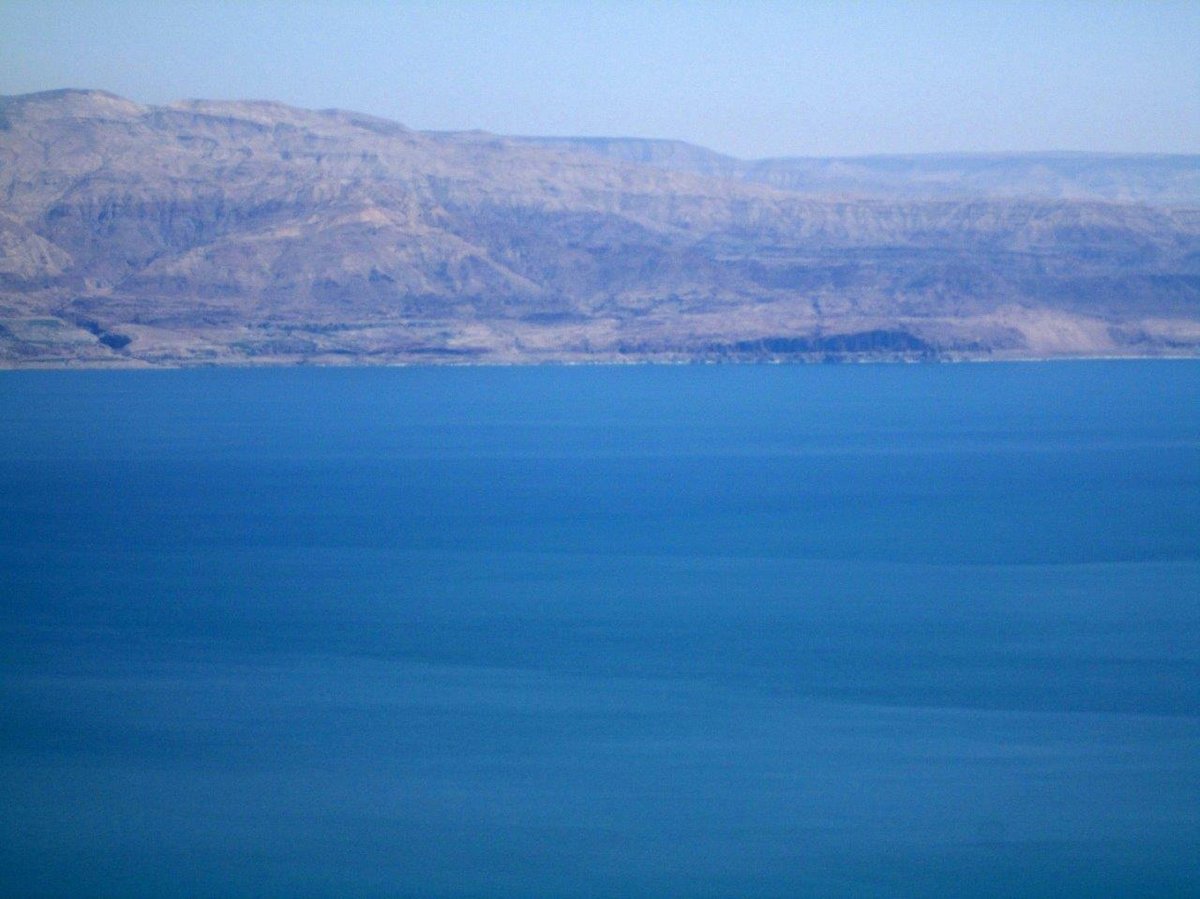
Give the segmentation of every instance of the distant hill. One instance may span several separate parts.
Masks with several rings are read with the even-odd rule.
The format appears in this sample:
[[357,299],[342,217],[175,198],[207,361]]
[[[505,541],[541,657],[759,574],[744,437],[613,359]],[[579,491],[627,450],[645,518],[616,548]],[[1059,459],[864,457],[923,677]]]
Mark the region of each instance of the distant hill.
[[626,138],[562,138],[528,137],[519,140],[539,146],[581,150],[611,159],[648,164],[671,170],[744,180],[812,196],[850,196],[896,199],[935,199],[964,198],[1085,200],[1200,207],[1200,155],[1099,154],[1074,152],[999,154],[943,154],[742,160],[679,141]]
[[269,102],[190,101],[146,107],[101,91],[66,91],[0,98],[0,364],[11,366],[386,362],[995,358],[1086,355],[1194,355],[1200,352],[1200,166],[1196,157],[1048,155],[903,157],[743,162],[679,142],[608,139],[510,138],[481,133],[422,133],[385,120],[341,110],[307,111]]

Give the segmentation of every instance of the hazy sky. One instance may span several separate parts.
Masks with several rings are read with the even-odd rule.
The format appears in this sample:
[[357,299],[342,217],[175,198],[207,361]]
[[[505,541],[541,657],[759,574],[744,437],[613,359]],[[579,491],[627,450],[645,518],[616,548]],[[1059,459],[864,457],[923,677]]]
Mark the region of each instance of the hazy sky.
[[502,133],[676,137],[745,157],[893,152],[1073,149],[1200,153],[1200,0],[1176,2],[764,2],[353,2],[236,2],[0,0],[0,94],[21,93],[67,86],[103,88],[149,104],[185,97],[276,99],[308,108],[340,107],[375,113],[421,129],[483,129]]

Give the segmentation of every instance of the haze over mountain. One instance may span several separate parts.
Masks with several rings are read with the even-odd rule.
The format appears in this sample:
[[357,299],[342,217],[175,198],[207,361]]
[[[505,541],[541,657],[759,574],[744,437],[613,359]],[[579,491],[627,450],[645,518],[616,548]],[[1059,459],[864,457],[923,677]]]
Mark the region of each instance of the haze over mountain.
[[863,197],[942,199],[947,198],[1027,198],[1092,200],[1200,207],[1200,156],[1063,152],[1045,153],[888,155],[839,158],[810,157],[743,160],[680,141],[627,138],[581,138],[527,137],[519,140],[541,146],[582,150],[608,158],[654,165],[665,169],[740,179],[819,197],[837,193]]
[[58,91],[0,98],[0,360],[9,365],[333,362],[891,358],[1003,358],[1069,355],[1192,355],[1200,351],[1200,157],[1048,154],[743,161],[677,142],[619,139],[511,138],[482,133],[418,133],[393,122],[341,110],[308,111],[268,102],[189,101],[146,107],[100,91]]

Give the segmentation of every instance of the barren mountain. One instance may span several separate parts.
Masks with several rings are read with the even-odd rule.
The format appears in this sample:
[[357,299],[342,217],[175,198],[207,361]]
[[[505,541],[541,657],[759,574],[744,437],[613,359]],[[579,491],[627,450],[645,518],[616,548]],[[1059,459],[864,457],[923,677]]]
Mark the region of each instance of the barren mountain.
[[1200,207],[1200,155],[1165,155],[1061,152],[1051,153],[898,155],[834,158],[808,157],[742,160],[680,141],[625,138],[562,138],[530,137],[519,139],[534,145],[578,150],[613,159],[648,164],[670,170],[739,179],[818,197],[836,195],[885,199],[1064,199]]
[[1025,357],[1052,355],[1191,355],[1200,350],[1200,214],[1196,157],[1072,157],[1049,172],[1032,158],[1001,159],[984,175],[958,158],[877,160],[815,184],[797,165],[741,163],[681,144],[610,142],[507,138],[481,133],[421,133],[382,119],[337,110],[307,111],[267,102],[189,101],[153,108],[96,91],[60,91],[0,99],[0,361],[9,365],[331,362]]

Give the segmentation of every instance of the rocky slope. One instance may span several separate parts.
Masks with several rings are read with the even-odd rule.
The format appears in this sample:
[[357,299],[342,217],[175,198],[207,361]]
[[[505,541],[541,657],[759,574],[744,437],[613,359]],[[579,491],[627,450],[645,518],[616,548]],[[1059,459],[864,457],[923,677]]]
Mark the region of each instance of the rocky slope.
[[997,191],[940,162],[942,190],[930,190],[897,159],[883,185],[812,192],[794,179],[754,176],[699,148],[655,142],[644,152],[621,140],[599,149],[567,140],[505,138],[481,133],[420,133],[388,121],[338,110],[306,111],[271,103],[193,101],[147,108],[101,91],[60,91],[0,99],[0,365],[122,365],[317,362],[906,358],[1001,358],[1058,355],[1186,355],[1200,352],[1200,204],[1193,205],[1196,158],[1126,158],[1121,170],[1114,198],[1097,188]]

